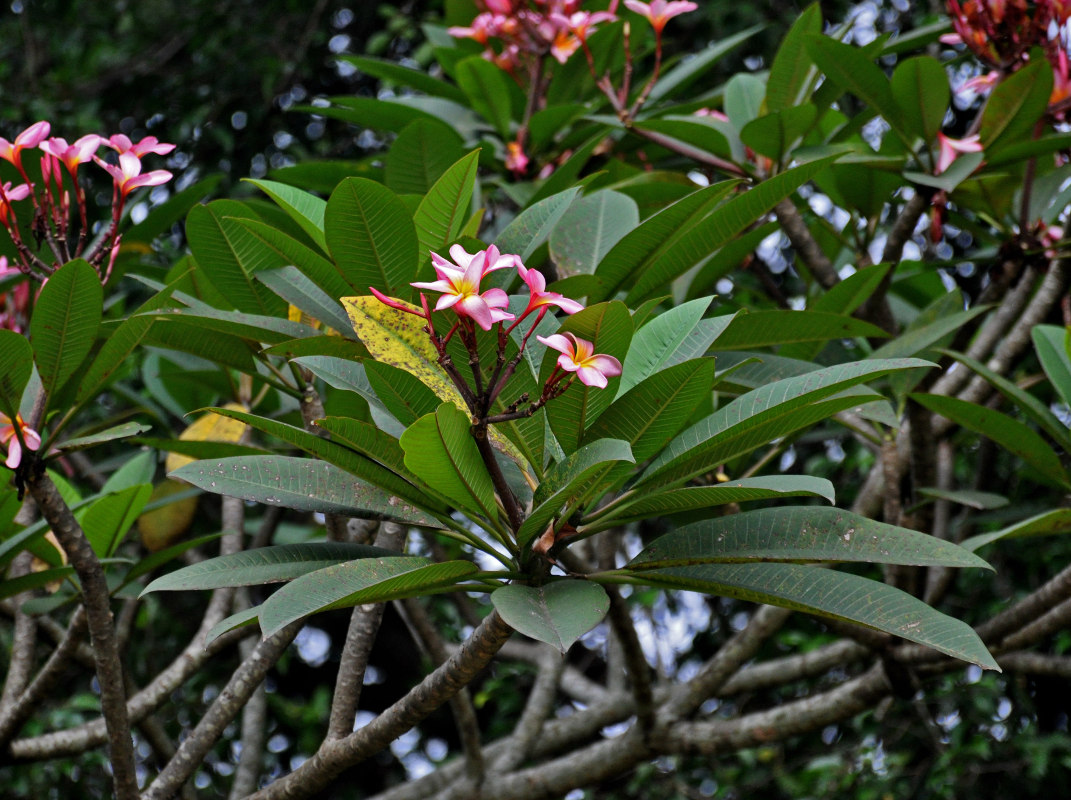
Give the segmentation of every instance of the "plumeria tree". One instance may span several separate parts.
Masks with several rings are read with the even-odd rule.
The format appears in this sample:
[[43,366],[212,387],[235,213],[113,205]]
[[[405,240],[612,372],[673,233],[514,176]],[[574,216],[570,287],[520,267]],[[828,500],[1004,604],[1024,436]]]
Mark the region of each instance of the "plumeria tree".
[[[981,697],[983,671],[1041,678],[1071,671],[1060,649],[1071,572],[1055,558],[1027,591],[1009,591],[979,552],[1015,573],[1015,538],[1067,531],[1071,324],[1063,230],[1071,141],[1063,129],[1068,15],[1060,4],[952,3],[941,24],[857,46],[851,27],[825,29],[817,5],[802,12],[763,72],[742,72],[715,86],[711,71],[751,30],[684,58],[669,49],[667,32],[697,9],[693,2],[488,1],[449,10],[467,23],[426,28],[438,62],[433,73],[365,57],[350,62],[400,91],[392,98],[336,97],[303,110],[388,134],[389,148],[363,161],[301,164],[250,182],[245,200],[178,196],[132,225],[129,197],[171,177],[142,161],[171,154],[168,143],[86,135],[69,145],[41,121],[0,147],[5,166],[0,212],[12,248],[0,275],[0,439],[6,458],[0,520],[11,655],[0,706],[0,743],[11,762],[48,762],[105,747],[115,796],[148,800],[226,791],[232,798],[645,796],[621,780],[632,773],[682,796],[738,796],[757,779],[796,796],[834,792],[839,780],[862,781],[853,754],[894,736],[897,722],[950,695]],[[284,768],[266,737],[299,712],[281,697],[296,646],[332,628],[330,680],[309,690],[307,735]],[[71,667],[95,678],[94,718],[72,721],[52,690]],[[764,767],[775,748],[816,758],[818,741],[856,741],[805,778]],[[111,204],[99,220],[79,183],[79,166],[93,160],[114,180]],[[185,212],[185,251],[167,262],[148,245]],[[413,677],[370,712],[368,696],[388,667]],[[380,643],[404,627],[422,661],[420,671]],[[390,751],[404,764],[395,786],[370,765]],[[130,656],[147,639],[162,644],[143,661]],[[431,734],[445,706],[454,730]],[[727,761],[752,759],[749,775]]]

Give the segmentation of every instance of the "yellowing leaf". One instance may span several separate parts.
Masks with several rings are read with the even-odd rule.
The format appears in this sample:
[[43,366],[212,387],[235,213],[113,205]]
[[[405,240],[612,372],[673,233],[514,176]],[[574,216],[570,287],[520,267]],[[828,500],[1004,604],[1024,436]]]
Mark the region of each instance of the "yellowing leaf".
[[[44,540],[55,548],[59,552],[61,566],[66,566],[68,563],[67,555],[52,530],[48,530],[44,536]],[[52,564],[34,555],[31,564],[31,572],[42,572],[53,568]],[[45,584],[45,589],[50,593],[55,593],[62,585],[62,580],[56,580]]]
[[[188,496],[165,504],[141,514],[136,523],[142,544],[152,553],[164,549],[177,541],[191,525],[197,508],[198,496]],[[161,483],[155,486],[149,500],[150,504],[191,490],[187,484],[171,479],[166,479]]]
[[[184,441],[208,441],[230,443],[239,443],[246,433],[248,426],[237,420],[209,412],[204,415],[187,427],[178,438]],[[192,457],[170,452],[165,463],[166,471],[169,473],[193,461]],[[242,404],[230,403],[223,408],[244,411],[248,410]]]

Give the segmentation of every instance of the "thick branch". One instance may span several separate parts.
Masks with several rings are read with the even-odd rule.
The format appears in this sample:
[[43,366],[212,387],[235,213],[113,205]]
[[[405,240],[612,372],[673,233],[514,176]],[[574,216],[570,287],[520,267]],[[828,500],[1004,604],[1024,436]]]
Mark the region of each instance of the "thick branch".
[[798,209],[790,198],[784,198],[774,208],[777,220],[797,254],[821,286],[827,290],[839,283],[840,278],[832,263],[811,233]]

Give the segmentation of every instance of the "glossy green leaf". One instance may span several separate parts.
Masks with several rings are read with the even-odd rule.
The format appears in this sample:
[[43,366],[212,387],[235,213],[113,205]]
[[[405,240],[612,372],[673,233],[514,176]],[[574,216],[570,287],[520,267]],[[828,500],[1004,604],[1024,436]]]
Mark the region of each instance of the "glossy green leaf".
[[352,293],[353,290],[333,262],[310,247],[270,224],[257,220],[245,218],[233,218],[235,222],[266,247],[275,251],[286,266],[274,269],[265,269],[256,274],[258,281],[263,274],[278,273],[280,269],[299,268],[304,276],[334,299]]
[[603,438],[581,447],[566,459],[550,468],[535,493],[533,500],[533,509],[517,532],[517,541],[523,547],[541,534],[550,522],[566,508],[575,505],[586,496],[590,496],[598,487],[593,485],[599,475],[604,473],[615,463],[635,464],[635,459],[627,442]]
[[784,158],[815,123],[817,116],[817,108],[810,102],[754,118],[744,126],[740,133],[741,140],[757,153],[769,157],[779,164]]
[[471,432],[471,421],[467,415],[451,403],[442,403],[434,414],[428,414],[412,424],[401,437],[400,444],[405,453],[405,466],[415,475],[462,510],[494,520],[498,515],[493,485]]
[[258,623],[260,606],[255,606],[228,616],[212,627],[205,635],[202,646],[206,649],[217,639],[224,634],[237,629]]
[[398,440],[374,424],[346,417],[329,416],[314,422],[316,426],[330,433],[332,439],[374,460],[393,471],[408,478],[408,471],[404,464],[404,453]]
[[842,314],[816,311],[770,310],[737,315],[732,321],[727,330],[717,338],[718,350],[731,350],[750,349],[793,342],[826,341],[833,339],[861,337],[886,338],[889,334],[871,323]]
[[511,115],[511,107],[509,79],[504,71],[480,55],[464,59],[456,65],[456,77],[458,85],[465,93],[472,108],[491,124],[503,140],[510,139]]
[[1008,498],[994,493],[971,490],[945,490],[933,488],[921,487],[916,492],[923,497],[936,500],[945,500],[955,504],[962,505],[979,510],[989,510],[1003,507],[1009,504]]
[[419,245],[418,253],[421,264],[427,262],[429,251],[442,252],[449,244],[457,239],[469,213],[476,178],[479,154],[478,150],[466,155],[446,169],[422,199],[414,216]]
[[73,575],[75,571],[72,566],[59,566],[25,574],[12,578],[0,579],[0,599],[4,599],[18,595],[25,592],[46,587],[50,583],[62,581]]
[[34,358],[45,390],[51,395],[59,391],[70,377],[79,369],[92,348],[99,331],[102,315],[103,293],[99,276],[94,268],[84,260],[78,259],[66,264],[50,276],[48,281],[42,288],[35,304],[30,329]]
[[347,54],[339,56],[340,60],[351,63],[367,75],[399,85],[413,88],[429,95],[442,97],[460,103],[466,103],[466,96],[458,87],[430,75],[424,70],[402,65],[395,62],[377,58]]
[[974,551],[985,545],[1001,539],[1050,535],[1071,532],[1071,509],[1062,508],[1045,512],[997,531],[971,537],[963,541],[961,546],[966,549]]
[[623,363],[623,370],[618,391],[619,396],[664,366],[684,343],[699,324],[711,302],[711,298],[701,298],[675,307],[654,317],[638,329],[632,338],[627,356]]
[[775,439],[806,427],[858,403],[858,395],[846,394],[844,390],[894,371],[932,365],[917,359],[894,359],[872,362],[855,362],[822,369],[762,386],[738,398],[678,435],[649,466],[637,485],[647,491],[660,486],[677,485],[733,457],[747,453]]
[[[304,356],[293,359],[294,363],[307,369],[333,387],[358,394],[367,401],[374,416],[378,415],[381,427],[386,419],[394,419],[391,413],[376,393],[368,379],[364,364],[358,361],[331,356]],[[395,422],[399,436],[404,427]]]
[[142,511],[152,492],[151,484],[139,484],[102,497],[78,515],[85,535],[98,557],[102,558],[111,556]]
[[897,104],[903,115],[903,128],[926,142],[932,142],[941,128],[951,97],[948,76],[942,63],[931,56],[925,55],[906,59],[898,64],[891,77],[891,89]]
[[364,178],[348,178],[338,186],[329,199],[325,216],[326,238],[331,253],[346,280],[360,294],[369,294],[369,287],[374,287],[388,295],[401,291],[408,293],[408,285],[415,277],[418,252],[418,238],[409,213],[396,195],[383,185]]
[[816,71],[806,48],[806,41],[812,35],[820,35],[822,28],[822,17],[819,3],[812,3],[795,20],[782,41],[771,65],[766,88],[765,102],[768,109],[775,111],[798,105],[804,100],[806,91],[816,77]]
[[305,574],[279,589],[262,604],[259,615],[263,635],[267,637],[294,621],[323,611],[422,595],[449,588],[479,571],[476,565],[467,561],[431,563],[428,559],[406,556],[366,558],[338,564]]
[[555,647],[564,654],[574,642],[602,621],[609,609],[609,599],[604,589],[598,584],[580,580],[562,580],[535,587],[517,584],[504,586],[491,593],[492,603],[505,622],[522,634]]
[[635,495],[621,503],[615,503],[591,515],[591,521],[585,523],[580,532],[589,533],[653,517],[698,511],[731,503],[804,496],[824,498],[831,503],[835,502],[833,485],[827,479],[801,475],[777,475],[734,480],[709,486],[689,487],[645,495]]
[[160,323],[160,329],[165,331],[176,322],[208,332],[228,335],[254,343],[266,343],[273,344],[292,339],[320,336],[321,332],[307,325],[275,316],[267,316],[215,309],[206,306],[195,309],[166,309],[148,312],[153,319]]
[[394,100],[357,96],[329,97],[330,106],[295,105],[290,108],[295,112],[304,112],[342,120],[359,126],[398,133],[412,122],[421,119],[437,120],[434,114],[424,109]]
[[324,252],[327,252],[327,245],[324,233],[324,220],[327,202],[312,194],[289,185],[275,181],[260,179],[244,179],[262,190],[278,204]]
[[1005,146],[1018,143],[1022,139],[1028,137],[1047,108],[1053,85],[1053,71],[1047,60],[1038,58],[1006,77],[991,92],[983,111],[980,129],[980,139],[987,153],[996,151]]
[[765,82],[758,76],[748,72],[741,72],[733,76],[726,85],[724,92],[724,111],[737,131],[741,131],[753,120],[757,118],[760,112],[766,89]]
[[1071,481],[1057,454],[1034,430],[1023,423],[991,408],[955,398],[929,394],[914,393],[909,396],[921,405],[961,426],[988,438],[1015,455],[1040,472],[1046,479],[1070,488]]
[[1066,405],[1071,406],[1071,357],[1068,344],[1071,339],[1071,329],[1050,325],[1037,325],[1031,331],[1032,339],[1042,367],[1057,393]]
[[986,562],[955,544],[930,535],[876,521],[836,508],[808,506],[767,508],[704,520],[684,526],[655,540],[627,565],[632,570],[711,563],[781,562],[863,562],[905,565],[990,568]]
[[22,334],[8,330],[0,330],[0,411],[10,419],[14,419],[19,409],[23,392],[30,378],[33,367],[33,353],[30,343]]
[[294,544],[268,546],[212,558],[181,568],[153,580],[142,592],[142,596],[151,592],[201,590],[285,582],[329,566],[358,559],[392,557],[399,555],[387,549],[362,544],[335,542],[310,542]]
[[840,153],[804,163],[777,175],[734,197],[716,209],[660,251],[657,258],[649,261],[627,297],[627,303],[633,304],[654,294],[663,286],[706,258],[711,253],[764,216],[778,203],[838,159]]
[[152,426],[136,422],[130,422],[108,428],[97,433],[68,439],[56,445],[56,449],[66,452],[83,449],[114,440],[138,435],[150,430]]
[[729,36],[719,38],[704,49],[679,63],[662,75],[651,90],[648,100],[651,103],[673,96],[703,77],[707,70],[726,54],[740,45],[762,29],[764,25],[756,25]]
[[948,315],[942,314],[933,322],[920,318],[921,325],[912,324],[893,340],[878,348],[871,354],[869,358],[894,358],[921,355],[931,348],[943,338],[957,331],[975,317],[990,310],[988,306],[975,306],[975,307]]
[[601,190],[582,197],[573,204],[567,217],[556,226],[549,239],[550,254],[557,267],[559,277],[563,278],[580,274],[593,274],[605,255],[630,231],[639,224],[639,212],[635,202],[629,196],[610,190]]
[[389,411],[402,425],[407,427],[426,414],[434,413],[441,401],[432,390],[408,372],[384,363],[368,359],[365,363],[365,372],[368,382],[377,397]]
[[368,484],[339,468],[317,460],[272,455],[268,456],[245,456],[194,462],[171,472],[170,477],[188,482],[206,491],[298,510],[338,514],[368,518],[390,518],[405,523],[430,527],[441,527],[436,520],[377,487]]
[[424,195],[453,163],[465,154],[462,137],[451,127],[440,120],[422,118],[409,123],[393,142],[385,157],[384,182],[387,187],[398,194]]
[[322,289],[296,266],[288,266],[280,269],[262,271],[257,274],[257,279],[286,301],[314,319],[342,334],[352,336],[352,325],[345,311],[339,303]]
[[648,570],[632,575],[629,582],[671,589],[689,590],[779,606],[855,623],[904,638],[988,669],[1000,669],[972,628],[964,623],[942,614],[905,592],[872,580],[815,566],[781,563],[758,564],[711,564]]
[[496,238],[495,243],[502,253],[512,253],[520,255],[524,261],[541,245],[546,242],[551,232],[566,213],[579,194],[579,189],[574,187],[552,195],[530,205],[514,218]]

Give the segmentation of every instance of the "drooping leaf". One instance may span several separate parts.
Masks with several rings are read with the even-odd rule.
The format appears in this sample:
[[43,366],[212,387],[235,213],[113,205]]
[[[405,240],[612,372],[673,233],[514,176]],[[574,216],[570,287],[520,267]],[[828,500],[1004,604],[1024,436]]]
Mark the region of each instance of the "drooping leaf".
[[1042,367],[1057,393],[1066,405],[1071,406],[1071,357],[1067,343],[1071,337],[1071,328],[1063,328],[1051,325],[1037,325],[1031,331],[1032,339]]
[[732,321],[727,330],[717,338],[718,349],[731,350],[750,349],[794,342],[827,341],[832,339],[861,337],[886,338],[889,334],[871,323],[842,314],[816,311],[795,311],[771,310],[738,315]]
[[325,235],[331,254],[348,283],[360,294],[367,295],[371,286],[389,295],[407,290],[408,284],[414,279],[417,263],[418,238],[411,216],[399,198],[382,184],[363,178],[348,178],[337,187],[329,199],[325,215]]
[[34,357],[44,388],[50,395],[59,391],[66,382],[80,367],[93,346],[99,330],[102,316],[103,293],[99,276],[92,266],[81,258],[66,264],[52,274],[41,290],[34,308],[30,329]]
[[57,445],[57,449],[66,452],[83,449],[106,442],[138,435],[151,429],[151,425],[135,422],[130,422],[115,426],[94,434],[85,435],[66,440]]
[[435,519],[382,490],[364,482],[335,466],[316,460],[274,455],[270,456],[246,456],[190,463],[171,473],[170,477],[188,482],[206,491],[299,510],[364,517],[396,519],[401,522],[430,527],[441,527]]
[[1042,513],[994,532],[977,535],[964,540],[960,546],[973,552],[985,545],[1001,539],[1049,535],[1071,532],[1071,509],[1061,508]]
[[428,414],[412,424],[401,437],[400,443],[405,453],[405,466],[415,475],[462,510],[494,520],[497,514],[493,485],[470,430],[471,422],[467,415],[451,403],[442,403],[434,414]]
[[460,103],[466,103],[465,93],[452,84],[430,75],[424,70],[402,65],[395,62],[377,58],[347,54],[338,57],[342,60],[351,63],[367,75],[396,84],[413,88],[429,95],[442,97]]
[[272,594],[261,606],[259,616],[263,635],[267,637],[294,621],[322,611],[421,595],[450,587],[479,571],[476,565],[467,561],[431,562],[427,559],[409,556],[364,558],[335,565],[302,575]]
[[903,591],[862,577],[814,566],[783,563],[757,564],[710,564],[641,571],[630,576],[630,582],[672,589],[682,589],[770,604],[856,623],[901,637],[988,669],[1000,670],[996,663],[974,631],[966,624],[943,614]]
[[224,634],[242,627],[258,623],[260,607],[255,606],[228,616],[212,627],[205,635],[202,645],[206,650],[217,639]]
[[176,570],[153,580],[142,592],[142,596],[151,592],[201,590],[284,582],[326,567],[358,559],[369,558],[396,557],[400,554],[383,548],[363,544],[336,542],[311,542],[294,544],[268,546],[212,558]]
[[937,500],[944,500],[979,510],[989,510],[1003,507],[1009,504],[1008,498],[998,494],[973,490],[947,490],[925,487],[917,488],[917,493],[924,497]]
[[275,344],[287,340],[323,335],[319,331],[307,325],[277,317],[214,309],[209,306],[196,309],[165,309],[147,312],[156,322],[161,322],[160,329],[165,330],[176,322],[208,332],[224,334],[254,343],[266,343]]
[[536,587],[514,584],[501,587],[491,594],[492,603],[505,622],[518,631],[532,638],[555,646],[564,654],[574,642],[602,621],[609,609],[609,599],[604,589],[598,584],[579,580],[562,580]]

